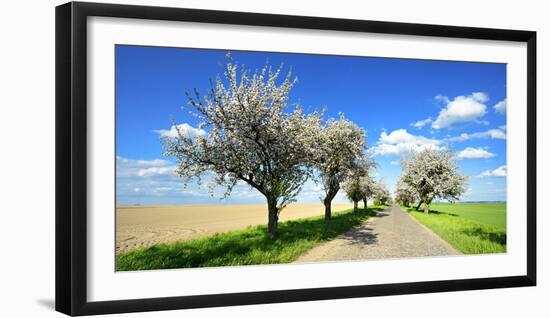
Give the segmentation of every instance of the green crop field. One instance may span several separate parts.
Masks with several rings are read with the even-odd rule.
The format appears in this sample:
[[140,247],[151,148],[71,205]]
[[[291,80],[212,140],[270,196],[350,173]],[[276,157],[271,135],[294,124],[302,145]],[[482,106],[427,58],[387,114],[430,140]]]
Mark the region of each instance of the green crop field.
[[420,211],[415,211],[414,208],[404,208],[415,218],[421,223],[425,225],[458,250],[466,254],[475,254],[498,253],[506,252],[506,203],[437,203],[430,206],[430,214],[426,215]]
[[447,203],[434,203],[429,207],[433,211],[459,216],[484,224],[495,227],[502,230],[506,231],[506,203],[457,203],[453,204]]

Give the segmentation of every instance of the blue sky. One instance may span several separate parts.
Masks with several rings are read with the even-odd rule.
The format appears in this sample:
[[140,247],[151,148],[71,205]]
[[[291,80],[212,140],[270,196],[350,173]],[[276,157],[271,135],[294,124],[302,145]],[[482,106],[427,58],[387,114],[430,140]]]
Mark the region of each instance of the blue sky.
[[[231,51],[233,60],[251,69],[259,69],[267,62],[277,67],[283,62],[285,74],[290,68],[299,81],[291,92],[290,103],[299,103],[307,112],[327,108],[327,117],[336,117],[340,112],[366,130],[368,147],[378,164],[376,174],[393,190],[400,173],[399,159],[411,148],[420,149],[426,147],[449,148],[456,152],[457,161],[464,175],[469,176],[468,189],[462,201],[506,201],[506,64],[337,56]],[[197,128],[198,121],[189,114],[185,90],[197,89],[205,96],[210,86],[209,81],[224,70],[226,50],[212,50],[116,45],[116,116],[117,204],[176,204],[265,203],[263,197],[245,185],[238,185],[229,199],[219,200],[224,189],[217,189],[213,198],[208,192],[207,187],[191,183],[184,189],[182,180],[173,173],[175,164],[172,158],[163,157],[160,136],[169,134],[173,121],[192,132],[203,133]],[[319,203],[319,185],[308,181],[298,198],[299,203]],[[340,193],[334,202],[346,202],[344,196]]]

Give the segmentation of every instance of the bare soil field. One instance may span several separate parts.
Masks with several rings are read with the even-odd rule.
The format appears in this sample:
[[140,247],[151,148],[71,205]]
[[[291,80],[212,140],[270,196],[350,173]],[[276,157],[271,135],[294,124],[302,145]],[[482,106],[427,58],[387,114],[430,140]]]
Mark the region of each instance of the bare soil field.
[[[188,240],[210,235],[215,233],[243,229],[250,226],[267,224],[267,206],[263,204],[252,204],[250,205],[202,205],[168,206],[130,206],[116,207],[116,253],[120,254],[135,248],[155,245],[161,243],[169,243]],[[287,207],[281,212],[280,221],[296,219],[324,214],[324,208],[322,204],[294,204]],[[332,211],[338,211],[352,208],[352,204],[333,204]]]

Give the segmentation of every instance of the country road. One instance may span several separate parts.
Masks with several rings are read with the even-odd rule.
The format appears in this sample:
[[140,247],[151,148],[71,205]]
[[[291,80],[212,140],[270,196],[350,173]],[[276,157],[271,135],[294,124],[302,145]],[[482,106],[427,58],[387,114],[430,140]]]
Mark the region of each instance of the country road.
[[462,254],[424,226],[419,223],[409,215],[397,206],[393,206],[381,212],[376,216],[371,218],[361,225],[352,229],[329,242],[316,247],[300,257],[296,262],[305,263],[323,261],[331,261],[412,257],[455,255]]

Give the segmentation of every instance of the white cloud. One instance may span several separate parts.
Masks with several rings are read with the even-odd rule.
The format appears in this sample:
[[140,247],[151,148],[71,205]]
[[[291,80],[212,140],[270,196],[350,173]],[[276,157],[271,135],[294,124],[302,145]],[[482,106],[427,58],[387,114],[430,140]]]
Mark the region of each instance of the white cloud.
[[495,156],[496,155],[482,148],[478,148],[468,147],[463,150],[457,153],[456,158],[459,159],[477,159],[490,158]]
[[[296,198],[297,202],[304,203],[302,202],[314,203],[318,203],[322,202],[321,199],[323,193],[323,189],[321,184],[310,179],[305,182],[300,192]],[[341,189],[340,192],[344,192]]]
[[400,129],[392,131],[389,135],[386,131],[382,132],[376,146],[374,148],[374,155],[398,155],[406,153],[412,150],[421,150],[427,148],[439,148],[440,140],[432,139],[408,133],[406,129]]
[[471,94],[471,97],[475,100],[484,103],[488,101],[489,99],[488,95],[486,93],[480,92],[475,92]]
[[[148,167],[163,166],[168,164],[170,163],[166,160],[160,159],[154,159],[152,160],[135,160],[134,163],[136,166],[141,167]],[[122,159],[126,161],[125,162],[129,163],[131,162],[129,159],[123,158]]]
[[495,110],[497,112],[504,115],[505,113],[506,115],[507,107],[507,99],[504,99],[493,106],[493,107]]
[[448,97],[441,94],[437,94],[439,95],[435,96],[435,100],[439,101],[440,102],[446,103],[446,104],[450,102],[449,98]]
[[391,161],[390,164],[393,165],[399,165],[400,164],[399,161]]
[[491,171],[492,170],[487,170],[478,175],[478,177],[482,178],[483,177],[506,177],[507,175],[507,169],[506,165],[503,165]]
[[168,130],[164,129],[156,130],[152,130],[157,133],[162,137],[167,137],[174,138],[178,137],[178,130],[183,136],[188,138],[193,139],[199,136],[205,136],[207,132],[201,129],[195,128],[190,125],[186,123],[174,125]]
[[445,103],[447,105],[440,112],[437,118],[432,123],[432,128],[439,129],[449,127],[456,123],[460,123],[474,121],[478,121],[479,118],[486,114],[486,110],[487,106],[485,104],[488,100],[488,95],[482,92],[475,92],[467,96],[458,96],[451,100],[446,97],[436,96],[436,99]]
[[169,166],[167,167],[152,167],[141,169],[138,170],[137,175],[141,177],[147,176],[162,175],[168,175],[175,174],[176,166]]
[[423,144],[435,144],[439,143],[439,141],[432,139],[427,138],[423,136],[415,135],[408,133],[406,129],[399,129],[393,131],[389,134],[385,131],[382,132],[380,136],[379,142],[383,143],[394,144],[406,143]]
[[118,156],[116,158],[116,171],[117,177],[124,177],[147,176],[167,174],[167,170],[175,171],[175,167],[173,163],[167,160],[160,159],[144,160],[140,160],[130,159]]
[[415,127],[416,128],[421,129],[426,125],[432,122],[432,120],[431,118],[427,118],[427,119],[422,120],[412,123],[411,122],[411,126]]
[[[202,185],[198,184],[196,179],[191,180],[187,186],[184,185],[184,180],[175,174],[174,172],[177,167],[173,162],[161,159],[143,160],[131,159],[117,156],[116,161],[116,174],[117,202],[124,204],[133,204],[143,202],[166,202],[193,203],[202,202],[219,203],[225,191],[224,187],[214,187],[210,193],[208,185],[212,179],[213,173],[207,172],[201,177]],[[247,203],[261,203],[263,197],[260,193],[243,182],[239,182],[233,189],[232,197],[222,202]]]
[[158,186],[160,187],[156,187],[151,190],[156,193],[165,192],[169,192],[174,190],[173,188],[164,186]]
[[467,133],[463,133],[460,135],[456,137],[452,137],[445,139],[445,141],[454,142],[458,142],[465,141],[470,139],[474,139],[478,138],[483,139],[500,139],[505,140],[506,138],[505,126],[503,129],[502,126],[498,129],[490,129],[486,131],[473,133],[469,134]]

